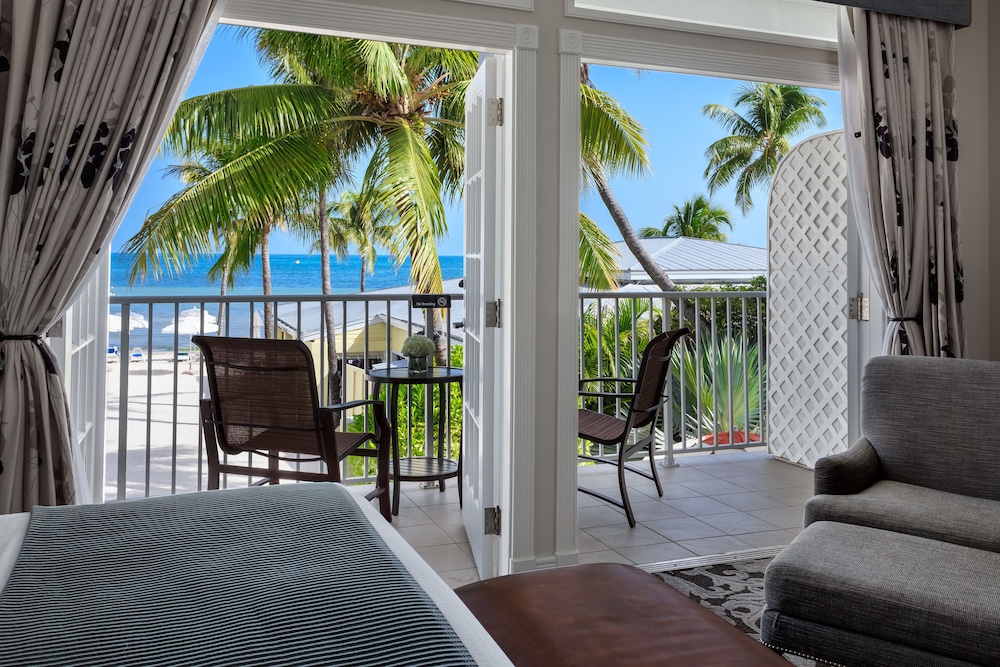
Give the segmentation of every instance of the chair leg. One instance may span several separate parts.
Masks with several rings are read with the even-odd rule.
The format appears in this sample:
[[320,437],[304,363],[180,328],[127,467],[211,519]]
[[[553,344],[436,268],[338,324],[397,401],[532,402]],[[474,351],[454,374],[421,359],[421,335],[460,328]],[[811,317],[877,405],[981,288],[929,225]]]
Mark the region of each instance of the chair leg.
[[390,438],[388,433],[384,433],[378,444],[377,466],[376,477],[376,484],[380,491],[379,496],[379,510],[383,517],[390,522],[392,521],[392,515],[389,494],[389,458]]
[[219,456],[218,445],[214,428],[210,399],[201,399],[200,404],[200,413],[205,441],[205,445],[208,462],[208,473],[207,486],[208,490],[218,490],[220,485]]
[[623,506],[630,528],[636,527],[636,522],[629,498],[625,478],[626,469],[622,461],[618,466],[618,480]]
[[392,431],[389,425],[383,404],[376,404],[374,408],[376,456],[376,490],[379,501],[379,511],[386,520],[391,522],[392,512],[389,496],[390,492],[389,471],[392,445]]
[[649,460],[651,468],[651,473],[659,496],[663,497],[663,492],[661,483],[659,479],[654,456],[654,449],[655,441],[651,440],[648,446],[649,456]]

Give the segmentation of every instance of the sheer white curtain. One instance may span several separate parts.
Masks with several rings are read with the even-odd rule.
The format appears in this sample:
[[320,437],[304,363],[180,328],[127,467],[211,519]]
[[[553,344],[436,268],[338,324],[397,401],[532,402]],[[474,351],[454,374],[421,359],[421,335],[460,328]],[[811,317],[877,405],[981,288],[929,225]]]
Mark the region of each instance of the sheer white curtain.
[[68,305],[100,251],[117,227],[149,164],[180,96],[220,14],[223,0],[0,0],[0,184],[0,513],[28,510],[33,505],[71,504],[77,498],[71,463],[72,438],[60,373],[40,336]]
[[966,352],[964,310],[963,276],[958,229],[958,197],[957,188],[958,134],[955,116],[954,25],[848,8],[841,11],[840,56],[850,190],[865,254],[890,321],[883,342],[883,354],[963,357]]

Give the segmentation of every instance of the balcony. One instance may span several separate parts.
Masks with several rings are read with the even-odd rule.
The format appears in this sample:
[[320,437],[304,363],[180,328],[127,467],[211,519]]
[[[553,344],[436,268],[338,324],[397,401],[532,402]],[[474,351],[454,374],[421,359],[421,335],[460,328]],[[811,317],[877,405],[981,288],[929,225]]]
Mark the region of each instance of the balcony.
[[[586,495],[578,495],[580,561],[615,561],[641,564],[787,544],[801,527],[802,505],[811,494],[811,472],[775,459],[767,453],[765,370],[766,293],[762,292],[580,293],[580,375],[632,375],[649,334],[686,324],[694,331],[684,346],[677,348],[671,387],[673,409],[665,411],[658,455],[665,496],[658,498],[652,483],[632,475],[629,484],[640,525],[630,530],[620,511]],[[215,297],[111,297],[111,309],[124,321],[145,321],[149,326],[111,334],[110,343],[120,351],[107,357],[107,410],[103,499],[109,501],[204,490],[206,486],[204,439],[198,424],[197,401],[207,392],[203,369],[188,336],[199,331],[238,336],[260,335],[269,323],[278,337],[302,338],[313,350],[322,401],[329,400],[328,369],[341,369],[344,401],[369,396],[364,369],[396,360],[403,337],[426,330],[424,312],[411,309],[408,290],[355,295],[272,297],[266,303],[261,296]],[[444,493],[412,483],[406,484],[396,528],[454,586],[475,578],[453,479]],[[424,423],[409,407],[422,398],[411,393],[401,396],[401,454],[422,454]],[[460,292],[439,326],[446,330],[450,357],[460,364],[464,307]],[[577,468],[591,489],[616,486],[611,467],[589,464]],[[456,388],[447,440],[456,456],[461,422]],[[342,474],[347,484],[371,484],[372,478],[345,463]],[[333,311],[334,335],[328,344],[321,304],[327,302]],[[245,478],[223,479],[226,486],[248,484]]]

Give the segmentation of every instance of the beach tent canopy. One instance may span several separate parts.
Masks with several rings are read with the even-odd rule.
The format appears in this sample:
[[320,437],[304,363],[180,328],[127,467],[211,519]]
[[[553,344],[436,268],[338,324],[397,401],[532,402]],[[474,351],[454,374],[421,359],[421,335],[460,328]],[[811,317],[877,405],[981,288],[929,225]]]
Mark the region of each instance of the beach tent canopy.
[[180,312],[177,319],[161,329],[161,333],[168,334],[192,335],[217,333],[219,329],[216,317],[195,307]]
[[[139,329],[145,329],[149,327],[149,323],[141,313],[135,312],[129,312],[128,330]],[[112,333],[117,333],[122,331],[122,318],[120,313],[110,313],[108,319],[108,331]]]

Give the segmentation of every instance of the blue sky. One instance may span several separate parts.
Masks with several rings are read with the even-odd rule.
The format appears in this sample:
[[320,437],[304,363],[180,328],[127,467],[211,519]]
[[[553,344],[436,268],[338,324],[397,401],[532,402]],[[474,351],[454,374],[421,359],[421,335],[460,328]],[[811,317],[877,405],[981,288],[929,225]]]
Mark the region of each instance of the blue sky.
[[[628,215],[633,227],[658,226],[674,207],[698,194],[707,194],[704,149],[725,134],[720,126],[700,113],[703,106],[711,102],[731,105],[740,81],[688,75],[591,66],[591,78],[598,87],[616,96],[623,107],[643,124],[647,132],[652,170],[645,178],[613,179],[612,189]],[[242,86],[268,84],[269,78],[260,66],[249,40],[238,38],[234,27],[219,27],[185,97]],[[112,243],[115,251],[140,228],[145,216],[166,201],[179,187],[179,183],[162,173],[171,160],[156,158]],[[712,201],[729,209],[734,223],[729,241],[763,248],[766,244],[766,191],[754,192],[755,207],[745,218],[734,205],[732,188],[718,191]],[[438,244],[440,255],[463,255],[462,211],[460,203],[447,207],[449,235]],[[583,197],[580,209],[595,219],[614,241],[622,238],[598,196]],[[812,90],[828,103],[825,109],[828,122],[823,131],[842,128],[839,90]],[[301,242],[279,232],[272,235],[271,250],[277,254],[306,252]]]

